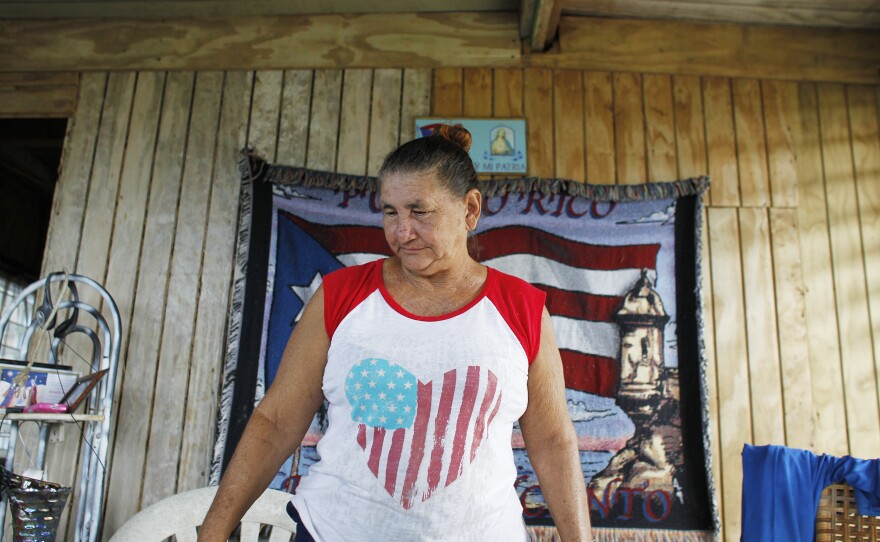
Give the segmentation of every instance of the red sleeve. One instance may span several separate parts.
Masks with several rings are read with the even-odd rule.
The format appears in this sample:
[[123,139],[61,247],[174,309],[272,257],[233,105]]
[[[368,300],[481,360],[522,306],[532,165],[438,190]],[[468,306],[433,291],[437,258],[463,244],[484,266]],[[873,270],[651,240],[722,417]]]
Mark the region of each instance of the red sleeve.
[[332,339],[334,332],[343,319],[368,296],[377,289],[381,281],[382,265],[383,259],[365,264],[339,269],[323,277],[324,297],[324,317],[325,329],[329,338]]
[[530,365],[534,361],[540,348],[541,328],[544,305],[546,296],[545,292],[518,278],[490,268],[490,272],[496,275],[488,287],[487,295],[500,312],[511,330],[519,340],[526,354]]

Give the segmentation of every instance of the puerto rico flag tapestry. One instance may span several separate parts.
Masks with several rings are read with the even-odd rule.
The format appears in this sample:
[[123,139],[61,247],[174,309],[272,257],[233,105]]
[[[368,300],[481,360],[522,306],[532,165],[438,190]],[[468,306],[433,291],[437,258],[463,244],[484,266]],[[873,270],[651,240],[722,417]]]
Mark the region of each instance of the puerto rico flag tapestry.
[[[596,540],[710,540],[717,523],[710,471],[699,293],[699,255],[700,197],[709,185],[705,177],[674,182],[639,185],[591,185],[556,179],[523,178],[485,181],[483,215],[469,245],[473,256],[485,264],[525,280],[545,291],[562,359],[570,415],[575,426]],[[217,484],[251,412],[274,379],[284,347],[307,302],[328,272],[389,256],[373,178],[323,172],[267,163],[247,152],[241,163],[242,184],[233,304],[230,315],[224,387],[212,482]],[[512,438],[518,477],[515,484],[533,540],[553,540],[552,520],[524,448],[522,436],[516,427]],[[300,450],[285,463],[272,485],[290,492],[317,459],[315,446],[327,423],[323,408],[314,420]],[[411,401],[412,414],[393,416],[380,431],[366,422],[357,439],[363,450],[395,444],[395,434],[414,421],[419,391],[413,374],[402,404]],[[487,384],[474,393],[473,410],[485,409],[483,424],[490,415],[496,392]],[[389,494],[401,496],[406,480],[383,479]],[[466,382],[468,374],[444,376],[452,387]],[[473,453],[478,445],[476,423],[467,440]],[[369,466],[378,477],[388,467],[377,462]]]

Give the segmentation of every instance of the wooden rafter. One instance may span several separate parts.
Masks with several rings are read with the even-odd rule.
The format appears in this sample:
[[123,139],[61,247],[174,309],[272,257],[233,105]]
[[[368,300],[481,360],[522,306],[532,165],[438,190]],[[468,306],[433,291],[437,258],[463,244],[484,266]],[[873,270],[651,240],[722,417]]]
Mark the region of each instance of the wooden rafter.
[[531,20],[531,25],[530,42],[532,51],[545,51],[550,47],[557,34],[562,8],[562,0],[535,0],[532,2],[523,1],[523,6],[530,3],[534,5],[534,14]]
[[520,37],[523,39],[530,38],[537,0],[521,0],[520,9]]
[[519,63],[520,44],[515,13],[464,13],[333,15],[262,17],[226,17],[183,19],[44,19],[0,20],[0,71],[46,71],[76,69],[101,70],[130,69],[276,69],[296,65],[316,68],[472,66],[509,66]]
[[[694,23],[562,16],[552,52],[530,53],[521,49],[520,23],[514,13],[451,13],[344,16],[268,17],[147,20],[0,20],[0,98],[38,76],[32,72],[83,72],[99,70],[223,70],[482,67],[505,68],[528,67],[816,81],[831,81],[874,84],[880,83],[880,35],[870,30]],[[43,109],[49,99],[57,101],[58,116],[67,116],[72,107],[75,87],[62,80],[60,86],[53,84],[49,95],[27,91]],[[0,112],[7,108],[5,98],[0,100]]]

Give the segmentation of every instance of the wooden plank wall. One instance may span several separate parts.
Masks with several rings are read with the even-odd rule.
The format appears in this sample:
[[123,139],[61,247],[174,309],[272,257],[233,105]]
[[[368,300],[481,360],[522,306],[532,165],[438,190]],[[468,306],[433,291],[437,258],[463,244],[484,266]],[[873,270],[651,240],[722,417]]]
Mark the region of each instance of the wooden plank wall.
[[[413,118],[420,115],[525,116],[528,122],[530,174],[602,183],[637,183],[711,174],[712,188],[706,199],[702,251],[713,469],[723,528],[722,541],[740,539],[741,445],[776,443],[840,455],[880,457],[880,217],[879,87],[713,77],[527,68],[283,70],[248,72],[124,72],[84,74],[64,156],[45,261],[45,272],[65,266],[105,282],[119,304],[126,332],[106,508],[105,539],[139,509],[173,493],[205,485],[210,462],[231,281],[238,198],[237,151],[247,143],[270,160],[356,174],[375,173],[385,153],[412,134]],[[70,467],[69,440],[50,451],[51,465]]]

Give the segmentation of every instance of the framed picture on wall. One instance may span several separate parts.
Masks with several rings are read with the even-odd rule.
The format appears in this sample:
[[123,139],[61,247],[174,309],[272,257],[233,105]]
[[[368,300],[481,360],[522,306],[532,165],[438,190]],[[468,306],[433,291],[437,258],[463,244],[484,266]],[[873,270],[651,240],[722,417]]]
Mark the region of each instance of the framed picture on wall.
[[470,132],[472,140],[469,152],[477,173],[515,175],[526,174],[528,170],[527,157],[527,143],[526,120],[522,118],[449,118],[429,117],[431,118],[416,118],[415,134],[417,138],[431,135],[435,127],[441,124],[453,125],[460,124]]

